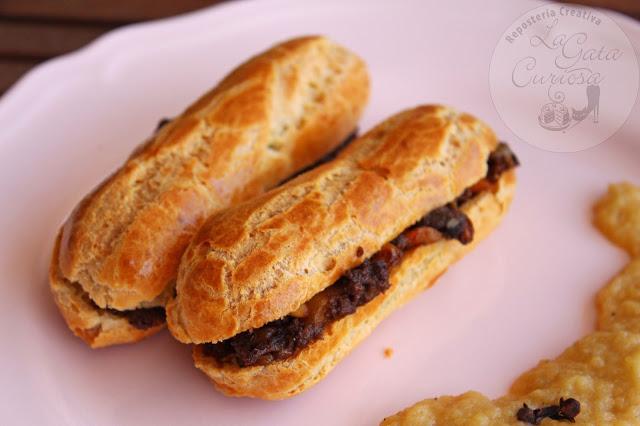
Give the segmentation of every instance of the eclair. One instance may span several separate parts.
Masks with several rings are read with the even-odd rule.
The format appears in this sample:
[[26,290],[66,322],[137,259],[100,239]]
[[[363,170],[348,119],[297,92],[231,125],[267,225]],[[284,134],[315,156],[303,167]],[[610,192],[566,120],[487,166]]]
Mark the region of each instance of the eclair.
[[166,122],[127,159],[125,163],[80,202],[64,224],[56,240],[50,267],[50,286],[55,301],[69,328],[92,348],[137,341],[160,330],[165,324],[165,303],[173,295],[180,258],[193,236],[207,217],[219,210],[261,194],[332,151],[354,131],[368,99],[369,81],[366,65],[358,56],[324,37],[310,36],[290,40],[275,46],[242,64],[178,116]]
[[491,129],[475,117],[443,106],[423,105],[394,115],[352,142],[333,159],[260,196],[211,215],[193,239],[180,262],[175,294],[166,306],[170,332],[183,343],[193,344],[195,365],[208,376],[219,390],[228,395],[275,399],[291,397],[318,382],[389,314],[432,284],[447,268],[469,251],[498,225],[511,203],[516,181],[514,170],[519,161],[507,145],[499,142]]

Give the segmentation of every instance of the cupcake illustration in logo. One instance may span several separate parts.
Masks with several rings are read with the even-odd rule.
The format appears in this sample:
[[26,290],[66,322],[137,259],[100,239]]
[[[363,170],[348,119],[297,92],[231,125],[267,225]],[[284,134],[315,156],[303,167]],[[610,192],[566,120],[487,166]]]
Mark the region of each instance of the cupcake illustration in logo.
[[540,126],[548,130],[555,131],[564,130],[570,125],[571,121],[570,115],[567,107],[562,102],[551,102],[544,105],[541,109],[538,119]]
[[571,108],[572,114],[569,113],[569,109],[564,105],[565,97],[564,92],[556,92],[553,96],[549,95],[551,102],[544,104],[538,116],[538,122],[540,126],[547,130],[554,131],[560,131],[576,125],[584,120],[593,112],[593,122],[598,123],[599,106],[600,96],[600,87],[597,85],[588,85],[586,89],[587,97],[587,105],[583,108],[579,109]]

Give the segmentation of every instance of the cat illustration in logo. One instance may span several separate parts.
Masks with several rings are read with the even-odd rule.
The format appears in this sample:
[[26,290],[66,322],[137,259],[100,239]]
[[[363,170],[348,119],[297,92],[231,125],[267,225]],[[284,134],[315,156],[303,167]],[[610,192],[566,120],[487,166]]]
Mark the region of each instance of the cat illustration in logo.
[[572,108],[572,116],[573,120],[580,122],[584,120],[592,111],[593,113],[593,122],[598,124],[599,112],[600,88],[598,85],[588,85],[586,89],[587,99],[588,103],[583,109],[577,110]]

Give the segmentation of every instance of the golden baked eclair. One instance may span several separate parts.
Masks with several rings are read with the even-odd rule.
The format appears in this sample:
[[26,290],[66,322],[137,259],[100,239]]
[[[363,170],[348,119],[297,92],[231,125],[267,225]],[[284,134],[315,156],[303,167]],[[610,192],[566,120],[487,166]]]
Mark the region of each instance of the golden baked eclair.
[[167,319],[171,333],[180,341],[194,344],[195,365],[207,374],[220,390],[228,395],[278,399],[298,394],[321,379],[388,314],[424,289],[498,224],[514,195],[516,158],[506,145],[498,142],[492,130],[472,116],[441,106],[422,106],[396,114],[354,141],[334,159],[261,196],[214,214],[195,236],[181,261],[175,295],[167,306]]
[[203,221],[215,211],[260,194],[335,149],[354,129],[368,99],[369,81],[366,65],[359,57],[324,37],[310,36],[286,41],[250,59],[232,72],[179,116],[165,124],[130,156],[126,163],[82,200],[64,224],[57,239],[50,268],[50,284],[56,303],[71,330],[93,348],[136,341],[159,330],[165,322],[164,304],[173,291],[180,256]]

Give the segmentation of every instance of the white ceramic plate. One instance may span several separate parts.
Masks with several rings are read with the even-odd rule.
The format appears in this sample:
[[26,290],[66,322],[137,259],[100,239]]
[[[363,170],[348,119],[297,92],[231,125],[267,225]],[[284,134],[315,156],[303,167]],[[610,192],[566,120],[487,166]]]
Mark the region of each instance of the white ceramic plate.
[[[625,263],[625,256],[598,234],[590,224],[590,207],[610,182],[626,179],[640,183],[640,111],[637,104],[625,126],[610,140],[594,149],[573,154],[555,154],[530,147],[510,132],[493,108],[488,85],[489,62],[498,38],[516,17],[540,3],[527,1],[405,1],[399,2],[285,1],[235,2],[176,18],[117,30],[74,54],[55,59],[29,73],[0,102],[0,338],[0,405],[4,424],[138,425],[211,424],[234,425],[269,424],[372,424],[422,398],[476,389],[495,397],[505,391],[515,376],[544,357],[552,357],[594,326],[593,294]],[[78,200],[125,159],[132,148],[152,131],[159,118],[175,114],[247,56],[289,36],[323,32],[361,54],[369,64],[373,79],[372,98],[362,124],[363,129],[403,108],[425,102],[446,103],[471,112],[489,122],[502,138],[509,141],[522,160],[516,203],[499,229],[440,280],[439,284],[390,317],[322,382],[297,398],[278,402],[225,398],[192,365],[189,349],[173,341],[166,331],[137,345],[91,351],[67,330],[48,293],[46,272],[55,231]],[[640,44],[640,25],[630,19],[612,15],[636,46]],[[395,349],[392,359],[382,356],[386,346]]]

